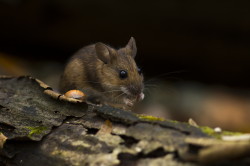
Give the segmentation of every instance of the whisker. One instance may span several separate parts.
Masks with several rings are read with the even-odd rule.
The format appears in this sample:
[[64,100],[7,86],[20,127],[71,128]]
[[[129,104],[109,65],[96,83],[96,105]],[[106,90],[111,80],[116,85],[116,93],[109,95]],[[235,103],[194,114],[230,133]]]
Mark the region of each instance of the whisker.
[[99,82],[87,81],[83,81],[84,82],[91,83],[102,84]]
[[158,85],[154,84],[145,84],[145,87],[158,87]]
[[[151,82],[156,80],[162,77],[167,76],[173,74],[177,74],[187,72],[189,71],[183,70],[178,70],[180,71],[176,71],[164,73],[150,79],[145,81],[145,83]],[[175,77],[170,77],[173,78],[177,78]]]
[[117,87],[111,84],[104,83],[91,81],[84,81],[82,82],[88,83],[101,84],[110,86]]
[[124,94],[126,94],[124,92],[120,94],[119,95],[114,97],[115,98],[117,98],[123,95]]
[[119,92],[123,92],[120,90],[109,90],[111,91],[106,91],[100,93],[106,93]]
[[150,89],[146,88],[142,91],[145,92],[150,91]]
[[[120,89],[120,86],[116,85],[109,84],[105,83],[96,82],[92,81],[83,81],[86,83],[92,83],[96,84],[105,85],[109,87],[113,87],[111,88],[118,91],[120,91],[122,91],[118,89]],[[101,92],[104,93],[109,92],[107,91],[103,91],[105,92]],[[112,91],[113,91],[114,90],[112,90]]]

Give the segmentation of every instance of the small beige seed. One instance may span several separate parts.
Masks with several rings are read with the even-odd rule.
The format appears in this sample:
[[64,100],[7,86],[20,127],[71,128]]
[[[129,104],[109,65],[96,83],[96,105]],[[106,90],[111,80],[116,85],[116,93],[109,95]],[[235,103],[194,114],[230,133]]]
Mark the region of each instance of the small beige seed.
[[69,98],[80,99],[84,99],[85,97],[85,95],[82,91],[78,90],[71,90],[67,92],[64,94],[64,95]]

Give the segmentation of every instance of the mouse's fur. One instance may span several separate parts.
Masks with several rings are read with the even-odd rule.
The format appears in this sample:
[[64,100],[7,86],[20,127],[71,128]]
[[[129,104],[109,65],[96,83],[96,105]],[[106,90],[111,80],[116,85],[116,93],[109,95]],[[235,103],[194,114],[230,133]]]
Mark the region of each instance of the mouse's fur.
[[[144,88],[143,81],[143,76],[138,72],[138,68],[134,60],[137,51],[135,41],[132,36],[126,47],[117,50],[100,42],[92,45],[87,46],[81,49],[71,58],[66,66],[65,70],[60,83],[60,89],[62,93],[64,93],[69,90],[76,89],[81,90],[86,93],[90,96],[94,96],[98,97],[101,103],[107,104],[120,107],[126,107],[131,106],[144,98],[143,89]],[[122,80],[119,75],[121,70],[127,71],[128,77]]]

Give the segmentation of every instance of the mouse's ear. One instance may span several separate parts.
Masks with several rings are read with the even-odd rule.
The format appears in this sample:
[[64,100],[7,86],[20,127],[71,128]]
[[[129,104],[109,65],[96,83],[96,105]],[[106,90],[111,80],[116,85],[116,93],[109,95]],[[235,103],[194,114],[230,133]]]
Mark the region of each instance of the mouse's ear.
[[104,44],[100,42],[99,42],[95,44],[96,53],[98,58],[106,64],[111,63],[116,59],[116,55],[115,50]]
[[136,43],[134,38],[132,37],[131,37],[128,43],[125,48],[130,55],[134,58],[135,58],[137,51]]

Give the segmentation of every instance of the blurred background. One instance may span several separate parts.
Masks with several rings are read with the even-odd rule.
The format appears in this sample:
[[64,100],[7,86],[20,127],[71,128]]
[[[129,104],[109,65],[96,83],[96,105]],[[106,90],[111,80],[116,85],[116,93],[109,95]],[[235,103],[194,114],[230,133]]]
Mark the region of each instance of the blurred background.
[[83,46],[100,41],[111,45],[116,48],[125,46],[131,36],[135,37],[138,49],[136,60],[139,66],[143,69],[146,86],[145,90],[146,98],[135,111],[141,113],[177,120],[186,121],[191,118],[201,125],[207,125],[211,127],[220,127],[227,130],[250,132],[250,79],[249,74],[250,64],[250,1],[245,0],[237,1],[217,1],[213,0],[195,1],[170,0],[144,1],[122,0],[118,1],[112,0],[101,1],[95,0],[76,0],[72,1],[64,0],[0,0],[0,74],[9,75],[31,75],[40,79],[57,90],[57,85],[65,63],[70,56]]

